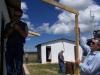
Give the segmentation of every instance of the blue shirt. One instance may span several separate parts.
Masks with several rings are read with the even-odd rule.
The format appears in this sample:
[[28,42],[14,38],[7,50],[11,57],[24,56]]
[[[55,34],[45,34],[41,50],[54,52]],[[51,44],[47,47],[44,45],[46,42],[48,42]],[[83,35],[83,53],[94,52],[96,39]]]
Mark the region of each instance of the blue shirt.
[[80,65],[81,75],[100,75],[100,51],[95,51],[91,52],[90,46],[89,48],[85,43],[83,44],[81,43],[83,43],[81,39],[80,44],[83,49],[83,51],[86,51],[87,53],[87,57],[86,55],[85,60],[81,63],[80,63],[79,67]]

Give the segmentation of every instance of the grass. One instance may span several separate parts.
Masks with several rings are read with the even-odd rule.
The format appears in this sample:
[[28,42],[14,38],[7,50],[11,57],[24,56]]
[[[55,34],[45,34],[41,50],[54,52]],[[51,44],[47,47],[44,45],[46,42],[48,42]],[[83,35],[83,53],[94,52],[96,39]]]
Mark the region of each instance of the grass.
[[60,74],[59,73],[59,68],[58,64],[41,64],[37,63],[39,64],[34,63],[32,64],[27,64],[27,67],[30,73],[30,75],[62,75]]

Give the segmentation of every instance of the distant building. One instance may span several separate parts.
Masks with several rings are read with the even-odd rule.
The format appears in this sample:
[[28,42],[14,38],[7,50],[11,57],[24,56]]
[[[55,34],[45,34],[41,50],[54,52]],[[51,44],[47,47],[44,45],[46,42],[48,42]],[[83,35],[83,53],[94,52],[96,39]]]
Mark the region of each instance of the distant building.
[[[38,59],[40,63],[49,63],[47,62],[52,63],[58,63],[58,53],[62,50],[64,50],[64,55],[65,61],[68,61],[75,62],[75,53],[74,49],[75,43],[74,41],[63,38],[59,39],[58,39],[50,41],[36,45],[38,55]],[[81,47],[79,47],[80,49],[80,58],[82,55],[82,51]]]
[[24,62],[29,63],[37,62],[37,52],[26,52],[25,51],[24,56],[23,58]]

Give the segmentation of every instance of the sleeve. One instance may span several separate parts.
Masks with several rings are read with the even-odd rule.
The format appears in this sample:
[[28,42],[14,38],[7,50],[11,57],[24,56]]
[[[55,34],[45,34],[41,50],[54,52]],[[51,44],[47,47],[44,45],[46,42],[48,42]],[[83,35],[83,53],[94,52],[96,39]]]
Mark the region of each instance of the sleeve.
[[87,55],[91,50],[89,46],[86,44],[86,40],[83,40],[85,39],[81,37],[80,40],[80,45],[83,50],[83,54]]
[[98,72],[98,69],[100,69],[100,54],[96,56],[95,56],[93,60],[91,62],[87,62],[89,63],[88,65],[85,61],[85,63],[80,63],[80,65],[79,65],[82,71],[90,75]]

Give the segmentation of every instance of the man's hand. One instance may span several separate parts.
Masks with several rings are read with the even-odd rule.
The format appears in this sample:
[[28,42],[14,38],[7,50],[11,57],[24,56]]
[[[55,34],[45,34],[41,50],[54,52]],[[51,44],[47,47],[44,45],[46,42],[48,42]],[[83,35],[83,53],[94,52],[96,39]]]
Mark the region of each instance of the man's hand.
[[15,25],[14,29],[18,31],[23,37],[27,37],[28,33],[28,32],[23,30],[17,25]]
[[80,59],[76,59],[75,63],[78,64],[80,64]]
[[15,30],[20,30],[20,27],[17,25],[15,25],[14,29],[15,27]]

